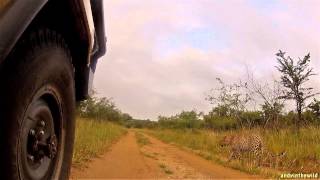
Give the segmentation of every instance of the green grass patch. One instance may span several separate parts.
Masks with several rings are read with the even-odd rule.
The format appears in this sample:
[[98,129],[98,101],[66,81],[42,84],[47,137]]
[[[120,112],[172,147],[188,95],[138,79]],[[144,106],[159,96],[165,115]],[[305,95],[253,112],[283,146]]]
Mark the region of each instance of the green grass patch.
[[105,152],[106,148],[108,147],[116,140],[126,133],[126,129],[121,126],[105,121],[101,121],[79,118],[81,119],[77,119],[76,126],[75,142],[74,146],[73,161],[73,166],[78,167],[82,167],[85,162]]

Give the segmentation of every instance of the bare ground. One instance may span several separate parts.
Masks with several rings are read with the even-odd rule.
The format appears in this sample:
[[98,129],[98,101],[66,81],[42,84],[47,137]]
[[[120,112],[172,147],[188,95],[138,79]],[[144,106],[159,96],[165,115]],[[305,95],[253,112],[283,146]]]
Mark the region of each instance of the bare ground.
[[206,160],[192,153],[184,151],[172,145],[166,144],[152,137],[145,135],[149,140],[150,144],[139,146],[137,143],[135,135],[133,131],[129,131],[129,133],[113,146],[110,151],[109,151],[99,158],[95,159],[89,163],[87,168],[83,169],[72,169],[71,179],[110,179],[128,178],[132,179],[153,178],[161,179],[168,178],[178,179],[185,178],[193,178],[197,179],[210,178],[239,178],[244,179],[253,178],[257,178],[257,176],[252,176],[242,172],[224,167],[213,163],[213,162]]

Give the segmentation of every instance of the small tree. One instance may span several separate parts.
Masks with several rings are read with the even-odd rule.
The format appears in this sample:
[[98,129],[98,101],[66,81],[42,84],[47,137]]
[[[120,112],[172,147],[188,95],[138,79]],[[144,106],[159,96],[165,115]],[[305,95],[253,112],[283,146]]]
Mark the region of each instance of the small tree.
[[249,102],[251,99],[250,95],[246,92],[246,88],[243,87],[241,83],[227,84],[224,83],[222,79],[218,78],[217,79],[218,83],[220,84],[220,88],[214,89],[212,89],[210,93],[206,98],[207,102],[208,101],[215,106],[213,110],[217,112],[217,114],[223,115],[224,114],[228,116],[234,117],[237,119],[241,126],[245,126],[244,125],[241,120],[241,113],[246,110],[246,106]]
[[308,82],[310,77],[314,75],[313,68],[310,68],[310,53],[306,55],[303,59],[300,59],[295,63],[293,59],[289,56],[285,57],[285,52],[280,51],[276,54],[279,65],[276,67],[281,74],[281,83],[287,90],[282,98],[290,100],[294,100],[296,103],[296,109],[298,116],[295,120],[295,126],[297,131],[299,130],[302,119],[302,114],[304,107],[305,109],[305,104],[306,100],[316,95],[318,93],[313,93],[313,88],[309,87],[302,86],[307,82]]
[[281,83],[275,80],[274,79],[272,83],[265,82],[267,83],[261,83],[254,79],[254,76],[252,72],[250,72],[248,66],[247,69],[247,82],[244,87],[246,87],[252,96],[258,96],[258,100],[259,99],[263,100],[263,104],[261,106],[263,114],[264,120],[264,127],[267,127],[278,128],[279,122],[279,118],[284,108],[285,99],[281,99],[281,98],[284,94],[283,89],[284,91],[284,89]]
[[274,128],[278,129],[279,125],[279,118],[283,110],[284,106],[284,104],[279,104],[281,103],[275,102],[271,103],[267,101],[265,101],[265,102],[262,106],[263,115],[265,120],[264,123],[264,127],[267,127],[269,122],[271,121],[272,122],[271,127]]
[[102,98],[95,97],[91,97],[86,100],[80,103],[78,110],[80,117],[91,118],[98,120],[103,120],[119,122],[123,119],[122,118],[123,114],[122,113],[116,106],[114,102],[110,99],[104,97]]

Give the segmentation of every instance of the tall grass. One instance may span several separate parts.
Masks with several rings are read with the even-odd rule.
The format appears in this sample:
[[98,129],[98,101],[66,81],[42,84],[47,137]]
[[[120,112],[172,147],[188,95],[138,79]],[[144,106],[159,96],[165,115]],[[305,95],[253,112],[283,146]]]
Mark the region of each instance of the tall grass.
[[174,143],[178,145],[190,148],[194,150],[205,150],[214,153],[218,152],[219,149],[218,144],[219,134],[212,133],[208,131],[196,130],[187,130],[189,129],[181,130],[180,129],[176,130],[162,129],[164,130],[149,131],[150,133],[163,141],[167,143]]
[[97,156],[105,151],[108,146],[109,146],[116,140],[123,135],[126,131],[124,127],[105,121],[100,121],[80,118],[77,119],[76,128],[75,141],[73,159],[73,165],[77,167],[82,167],[83,163]]
[[275,154],[279,154],[281,152],[285,152],[286,154],[285,158],[283,159],[281,164],[281,168],[285,170],[289,170],[295,172],[316,172],[320,171],[320,129],[318,128],[311,127],[307,128],[301,129],[300,133],[295,133],[288,129],[282,130],[278,132],[270,131],[265,131],[264,136],[265,142],[269,150]]
[[[318,128],[311,127],[302,129],[298,135],[289,130],[279,130],[281,131],[256,129],[250,130],[246,129],[229,131],[217,132],[201,130],[171,130],[165,129],[163,130],[149,131],[150,134],[168,143],[174,143],[182,147],[186,147],[191,149],[198,154],[208,159],[212,159],[224,165],[230,166],[238,169],[253,173],[256,173],[272,169],[273,172],[320,172],[320,129]],[[220,147],[219,142],[225,134],[240,134],[245,132],[248,133],[259,133],[263,138],[265,150],[273,156],[264,155],[261,159],[269,164],[264,163],[256,167],[247,156],[243,156],[240,161],[233,161],[229,163],[226,161],[230,154],[230,148]],[[280,159],[279,153],[285,153],[285,155]]]

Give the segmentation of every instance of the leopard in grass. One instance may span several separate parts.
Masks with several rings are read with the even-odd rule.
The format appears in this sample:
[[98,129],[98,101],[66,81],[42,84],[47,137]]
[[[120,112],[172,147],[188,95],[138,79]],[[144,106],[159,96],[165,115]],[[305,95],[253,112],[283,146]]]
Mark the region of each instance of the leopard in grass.
[[240,159],[243,154],[245,153],[249,153],[255,156],[254,158],[256,159],[260,159],[260,155],[261,157],[264,146],[263,148],[263,142],[261,136],[258,134],[239,134],[235,135],[228,135],[224,136],[220,142],[221,147],[226,146],[230,147],[231,151],[231,154],[228,160],[228,162],[229,162],[234,159]]

